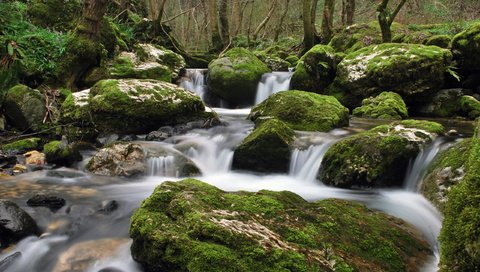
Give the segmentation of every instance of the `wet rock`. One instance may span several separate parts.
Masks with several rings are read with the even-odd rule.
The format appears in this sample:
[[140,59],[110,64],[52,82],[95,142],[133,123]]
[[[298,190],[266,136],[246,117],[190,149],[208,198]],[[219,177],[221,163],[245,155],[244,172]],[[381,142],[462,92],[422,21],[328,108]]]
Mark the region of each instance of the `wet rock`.
[[143,174],[146,170],[144,151],[140,145],[129,143],[117,143],[107,148],[101,149],[89,162],[87,166],[87,170],[98,175],[131,177]]
[[43,124],[43,118],[45,117],[46,109],[44,99],[40,91],[32,89],[24,85],[16,85],[8,91],[3,105],[5,115],[9,124],[22,131],[30,130],[32,131],[36,131],[40,130]]
[[460,69],[463,74],[467,74],[471,72],[476,72],[480,71],[480,43],[478,42],[480,38],[480,23],[476,23],[478,24],[474,24],[464,31],[456,35],[453,39],[451,44],[452,50],[454,57],[458,64]]
[[28,169],[25,165],[19,164],[17,164],[13,166],[13,170],[12,168],[14,174],[20,174],[25,173],[29,170]]
[[319,180],[328,185],[345,188],[372,187],[402,187],[405,176],[409,165],[409,161],[414,160],[422,148],[433,141],[436,137],[444,132],[443,125],[427,121],[405,120],[400,122],[395,122],[388,125],[379,126],[368,131],[347,137],[337,142],[328,149],[322,161],[319,173]]
[[131,218],[130,235],[133,240],[131,250],[133,258],[150,271],[205,271],[351,271],[416,271],[431,253],[428,245],[421,236],[403,221],[369,209],[358,203],[332,199],[314,202],[308,202],[292,192],[275,192],[263,190],[256,193],[246,192],[227,193],[198,180],[190,179],[176,182],[166,182],[156,188],[152,195],[142,202],[141,206]]
[[401,96],[393,92],[384,92],[377,96],[373,97],[367,98],[362,101],[362,106],[357,108],[353,110],[353,115],[358,117],[369,118],[387,119],[400,120],[408,118],[408,113],[407,108]]
[[99,272],[125,272],[122,270],[117,268],[113,268],[107,267],[108,268],[104,268],[98,271]]
[[27,205],[31,207],[46,207],[53,211],[55,211],[63,207],[66,203],[65,199],[56,196],[50,195],[40,195],[38,194],[34,196],[27,200]]
[[39,138],[29,138],[20,140],[7,144],[3,145],[1,148],[3,151],[11,153],[12,152],[19,153],[23,153],[28,151],[37,149],[40,145],[41,139]]
[[16,252],[1,260],[0,261],[0,271],[7,271],[8,267],[11,265],[22,256],[21,252]]
[[120,136],[118,134],[112,133],[114,134],[110,134],[107,136],[103,137],[99,137],[97,140],[98,143],[102,146],[108,145],[113,143],[119,140]]
[[26,159],[26,164],[29,165],[38,165],[40,166],[46,164],[46,158],[45,154],[34,150],[35,151],[31,151],[24,154],[24,156]]
[[36,223],[29,214],[24,211],[16,204],[10,201],[0,200],[0,248],[5,247],[11,243],[16,242],[28,236],[37,234],[38,230]]
[[139,137],[136,135],[131,134],[129,135],[123,135],[119,137],[119,141],[128,142],[139,140]]
[[163,141],[172,136],[168,134],[160,131],[152,131],[154,132],[150,132],[146,137],[146,140],[149,141]]
[[15,156],[5,154],[0,152],[0,168],[10,168],[14,166],[17,162],[17,157]]
[[82,157],[79,151],[75,145],[69,144],[65,139],[61,141],[52,141],[44,145],[43,150],[45,154],[46,158],[49,163],[54,164],[58,166],[69,166],[76,162],[81,160]]
[[169,147],[156,145],[153,146],[145,145],[144,146],[146,153],[148,167],[147,174],[151,176],[158,175],[176,177],[186,177],[197,176],[201,174],[199,167],[190,159],[182,153],[175,149]]
[[106,200],[101,202],[101,207],[99,210],[99,212],[108,214],[118,209],[119,204],[117,201],[113,200]]
[[76,171],[66,170],[60,170],[56,169],[58,170],[52,170],[47,172],[46,175],[48,177],[58,178],[63,179],[68,178],[72,179],[73,178],[77,178],[84,177],[85,175],[84,173]]
[[58,260],[52,272],[83,272],[96,263],[110,257],[116,253],[120,248],[128,243],[128,239],[102,239],[100,240],[96,240],[81,242],[72,246],[60,255]]

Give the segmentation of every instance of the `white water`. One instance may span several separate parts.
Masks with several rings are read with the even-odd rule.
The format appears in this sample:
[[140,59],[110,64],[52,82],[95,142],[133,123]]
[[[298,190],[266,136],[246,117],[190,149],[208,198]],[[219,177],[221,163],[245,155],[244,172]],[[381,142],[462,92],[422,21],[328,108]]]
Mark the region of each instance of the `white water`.
[[[198,179],[227,191],[236,191],[241,190],[253,192],[264,189],[276,191],[288,190],[297,193],[310,202],[328,198],[336,198],[361,202],[373,209],[380,210],[402,219],[416,227],[430,244],[435,254],[431,263],[426,264],[421,271],[435,271],[438,263],[438,245],[437,238],[441,228],[442,217],[436,209],[421,195],[414,191],[400,190],[350,190],[327,187],[316,179],[322,159],[329,146],[351,132],[344,130],[335,130],[329,133],[306,133],[297,135],[303,147],[293,151],[289,173],[274,175],[262,175],[231,171],[233,150],[253,128],[253,123],[244,120],[250,109],[236,110],[217,109],[226,125],[206,130],[194,130],[184,135],[171,137],[162,143],[151,143],[151,145],[159,145],[183,154],[191,160],[200,168],[202,175]],[[143,200],[151,194],[155,187],[167,180],[181,180],[173,170],[171,155],[153,157],[149,159],[149,172],[152,176],[126,182],[121,179],[108,179],[109,185],[101,185],[98,177],[85,176],[81,181],[92,185],[86,188],[95,192],[87,191],[85,196],[78,199],[71,197],[67,199],[68,204],[73,206],[77,212],[66,213],[66,207],[54,214],[37,209],[29,209],[25,207],[25,199],[19,197],[16,201],[44,225],[59,218],[65,218],[73,222],[72,229],[60,235],[54,235],[41,239],[31,237],[25,239],[15,247],[12,252],[21,251],[23,257],[6,271],[12,272],[23,271],[41,272],[47,271],[54,266],[56,258],[68,247],[80,241],[110,237],[128,237],[129,217]],[[89,271],[97,271],[102,268],[113,267],[132,272],[141,270],[131,258],[128,246],[112,255],[110,259],[94,264]],[[419,167],[412,166],[411,177],[412,183],[418,183],[420,175],[414,175],[413,172],[422,172],[413,169],[425,169],[441,143],[436,141],[431,150],[427,149],[417,158]],[[94,214],[98,204],[105,200],[116,200],[119,204],[119,209],[111,214],[103,217]],[[31,176],[23,176],[21,180],[31,180],[35,184],[39,175],[33,172]],[[74,185],[67,185],[59,179],[57,187]],[[71,194],[77,193],[78,187],[72,188]],[[9,254],[0,255],[0,261]],[[67,194],[59,190],[60,195]],[[88,215],[92,212],[94,216]]]
[[294,72],[273,72],[271,73],[267,73],[262,76],[261,80],[258,85],[256,95],[255,104],[259,104],[266,99],[271,95],[278,92],[283,91],[289,90],[291,78]]
[[206,82],[206,75],[208,71],[208,69],[187,69],[186,72],[185,78],[180,82],[180,86],[185,89],[193,92],[203,99],[204,99],[205,94],[207,89]]

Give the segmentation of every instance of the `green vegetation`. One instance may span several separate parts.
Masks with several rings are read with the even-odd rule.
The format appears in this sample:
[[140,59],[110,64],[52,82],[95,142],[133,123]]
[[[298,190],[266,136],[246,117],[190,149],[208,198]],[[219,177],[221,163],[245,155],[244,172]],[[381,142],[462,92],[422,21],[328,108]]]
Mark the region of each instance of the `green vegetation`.
[[20,140],[7,144],[4,145],[0,148],[4,151],[9,152],[15,152],[22,153],[30,151],[35,150],[39,147],[41,140],[40,138],[29,138]]
[[362,102],[362,106],[353,110],[353,115],[359,117],[373,118],[384,119],[404,119],[408,117],[408,112],[405,104],[401,96],[393,92],[382,92],[381,94],[375,97],[366,98]]
[[69,166],[76,161],[81,160],[81,156],[77,149],[72,146],[67,144],[60,141],[52,141],[44,145],[43,150],[47,160],[49,163],[53,163],[58,165]]

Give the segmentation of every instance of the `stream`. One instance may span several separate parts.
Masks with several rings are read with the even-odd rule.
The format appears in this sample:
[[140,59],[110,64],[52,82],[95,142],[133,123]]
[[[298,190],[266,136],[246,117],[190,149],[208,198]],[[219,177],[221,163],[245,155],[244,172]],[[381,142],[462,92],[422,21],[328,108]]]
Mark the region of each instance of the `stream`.
[[[130,255],[128,232],[130,217],[141,201],[150,195],[156,186],[165,181],[182,180],[175,172],[171,157],[148,158],[148,176],[131,180],[126,179],[94,176],[83,171],[85,163],[79,163],[75,169],[60,169],[27,173],[8,180],[0,181],[1,197],[15,202],[32,216],[44,233],[39,237],[27,237],[15,246],[0,252],[0,261],[20,251],[3,271],[21,271],[62,271],[57,263],[58,258],[72,246],[80,242],[103,239],[123,240],[114,255],[100,257],[86,271],[142,271]],[[452,139],[438,138],[413,161],[405,179],[404,188],[373,190],[351,190],[326,187],[317,178],[321,159],[331,145],[342,138],[375,126],[379,123],[354,118],[349,128],[337,129],[327,133],[315,132],[297,132],[296,148],[292,153],[289,173],[279,174],[264,174],[231,170],[233,150],[253,129],[253,123],[245,119],[251,109],[236,109],[214,108],[225,125],[207,129],[195,129],[183,135],[174,136],[163,142],[138,142],[141,144],[171,148],[179,151],[196,163],[202,173],[198,179],[227,191],[257,191],[263,189],[277,191],[286,190],[295,192],[310,202],[328,198],[337,198],[361,202],[373,209],[377,209],[404,220],[415,226],[424,236],[435,254],[421,271],[436,271],[439,258],[437,240],[442,224],[442,215],[417,191],[426,169],[438,152],[451,144]],[[37,193],[46,193],[64,198],[68,204],[55,212],[43,207],[28,207],[25,200]],[[281,73],[263,77],[264,86],[272,89],[262,90],[262,97],[258,96],[257,101],[263,100],[279,86],[284,88],[289,75]],[[197,76],[195,83],[182,83],[185,88],[197,88],[197,94],[203,96],[205,92],[205,80],[192,70],[191,74]],[[102,210],[106,202],[114,200],[119,207],[107,213]],[[85,162],[92,152],[84,154]],[[91,251],[103,250],[92,246]],[[102,256],[102,252],[98,252],[96,256]]]

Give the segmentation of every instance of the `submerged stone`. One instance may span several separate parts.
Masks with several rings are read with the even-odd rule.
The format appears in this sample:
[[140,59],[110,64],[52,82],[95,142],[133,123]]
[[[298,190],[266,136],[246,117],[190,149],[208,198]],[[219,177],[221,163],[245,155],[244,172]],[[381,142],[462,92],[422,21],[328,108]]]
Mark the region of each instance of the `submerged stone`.
[[295,130],[310,131],[321,131],[325,132],[339,127],[348,126],[349,120],[349,113],[348,109],[341,105],[335,97],[317,94],[309,92],[299,91],[285,91],[274,94],[260,104],[254,107],[248,117],[252,121],[258,122],[264,119],[275,118],[284,122],[291,128]]
[[410,227],[402,221],[371,210],[360,204],[341,200],[326,200],[309,203],[297,195],[290,192],[275,192],[263,190],[256,193],[244,192],[228,193],[197,180],[189,179],[177,182],[166,182],[156,188],[152,195],[143,201],[140,207],[134,214],[131,221],[130,232],[133,242],[131,249],[133,258],[148,271],[314,271],[397,271],[416,270],[430,253],[428,246]]

